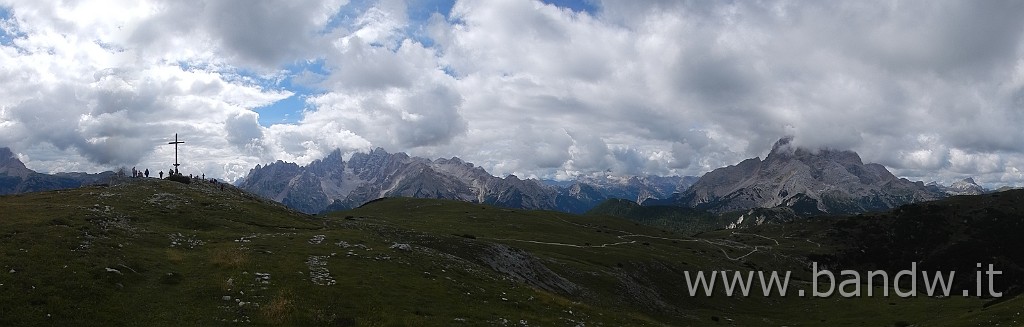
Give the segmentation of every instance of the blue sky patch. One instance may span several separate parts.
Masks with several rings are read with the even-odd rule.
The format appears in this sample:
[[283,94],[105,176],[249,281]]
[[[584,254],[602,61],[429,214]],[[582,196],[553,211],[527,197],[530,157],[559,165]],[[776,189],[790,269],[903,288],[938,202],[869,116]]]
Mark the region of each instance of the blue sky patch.
[[341,7],[338,13],[334,14],[321,32],[326,34],[339,28],[347,28],[351,27],[361,14],[374,5],[377,1],[367,0],[353,0]]
[[411,0],[408,5],[408,10],[409,19],[414,22],[427,22],[434,13],[438,13],[447,18],[449,15],[454,4],[454,1],[442,0]]
[[13,39],[17,36],[15,31],[9,31],[8,29],[14,26],[13,25],[11,11],[9,8],[0,6],[0,45],[11,45]]
[[267,127],[274,124],[287,124],[296,123],[302,118],[302,114],[306,107],[306,99],[310,96],[324,92],[319,85],[328,74],[322,58],[314,61],[297,63],[286,67],[290,74],[277,85],[264,85],[264,87],[271,88],[279,87],[294,93],[292,96],[269,105],[255,109],[259,114],[258,121],[260,125]]
[[599,10],[599,7],[593,1],[589,0],[540,0],[545,3],[554,5],[558,7],[571,9],[575,12],[583,12],[587,13],[592,16],[595,16]]

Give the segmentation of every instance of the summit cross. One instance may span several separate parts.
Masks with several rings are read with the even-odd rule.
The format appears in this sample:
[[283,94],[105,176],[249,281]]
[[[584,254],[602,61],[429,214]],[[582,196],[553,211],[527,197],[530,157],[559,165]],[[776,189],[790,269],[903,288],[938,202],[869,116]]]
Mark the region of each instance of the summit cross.
[[178,144],[182,144],[186,142],[182,141],[178,141],[178,135],[176,132],[175,136],[175,140],[172,142],[168,142],[168,144],[173,144],[175,147],[175,161],[173,165],[175,168],[175,173],[178,173],[178,166],[180,165],[178,162]]

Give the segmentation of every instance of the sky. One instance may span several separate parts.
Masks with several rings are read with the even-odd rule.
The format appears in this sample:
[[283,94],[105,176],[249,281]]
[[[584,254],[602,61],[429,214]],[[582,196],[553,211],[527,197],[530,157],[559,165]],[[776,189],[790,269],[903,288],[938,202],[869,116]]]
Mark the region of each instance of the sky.
[[799,146],[857,151],[866,162],[876,162],[911,180],[951,182],[968,176],[989,187],[1024,184],[1024,1],[738,1],[322,0],[72,0],[64,1],[0,0],[0,146],[10,147],[28,167],[41,172],[104,171],[123,166],[165,170],[173,164],[174,148],[166,143],[179,133],[181,171],[234,181],[245,176],[253,166],[280,160],[305,164],[338,149],[347,154],[377,148],[431,158],[458,156],[500,176],[564,179],[594,173],[676,175],[696,175],[755,156],[764,157],[777,139],[790,135]]

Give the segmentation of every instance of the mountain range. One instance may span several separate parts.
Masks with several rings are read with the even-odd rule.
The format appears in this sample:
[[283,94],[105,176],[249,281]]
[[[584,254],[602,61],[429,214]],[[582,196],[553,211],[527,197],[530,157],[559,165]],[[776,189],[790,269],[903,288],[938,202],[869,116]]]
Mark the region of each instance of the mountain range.
[[827,149],[811,150],[791,145],[792,138],[783,138],[776,142],[766,159],[754,158],[747,159],[736,165],[716,169],[704,175],[686,191],[675,194],[667,199],[645,201],[644,205],[669,205],[701,209],[716,213],[736,212],[757,208],[790,208],[796,215],[843,214],[885,210],[909,203],[933,200],[945,197],[945,193],[927,187],[921,182],[914,182],[894,176],[883,165],[872,163],[865,164],[856,152]]
[[[948,196],[980,194],[988,192],[969,177],[946,187],[933,182],[927,185],[896,177],[880,164],[864,163],[855,152],[826,149],[810,150],[792,146],[790,137],[776,142],[766,159],[751,158],[734,165],[713,170],[701,177],[619,176],[606,172],[584,175],[565,181],[521,179],[514,175],[495,177],[482,168],[457,157],[432,160],[400,153],[390,153],[380,148],[364,153],[354,153],[347,162],[338,150],[305,166],[279,161],[251,169],[248,175],[236,183],[240,188],[306,213],[317,213],[354,208],[373,200],[385,197],[407,197],[449,199],[513,208],[552,210],[573,213],[587,212],[608,200],[619,199],[647,206],[687,207],[715,214],[749,211],[746,216],[731,217],[737,226],[766,221],[753,216],[775,217],[783,221],[795,216],[854,213],[884,210],[908,203],[937,199]],[[106,182],[115,174],[109,171],[97,174],[77,173],[42,174],[29,169],[7,148],[0,148],[0,195],[71,188]],[[622,212],[634,210],[636,206],[614,208],[624,202],[612,202],[601,212]],[[770,215],[758,215],[763,209],[773,209]],[[743,224],[738,220],[750,218]]]
[[[401,325],[561,326],[757,326],[1019,326],[1024,289],[1024,219],[1024,190],[955,196],[869,213],[795,219],[778,224],[760,224],[767,215],[793,213],[801,207],[781,206],[715,213],[700,208],[638,205],[638,200],[672,191],[676,200],[708,181],[701,177],[693,187],[672,186],[672,178],[589,176],[563,182],[499,178],[457,158],[431,160],[377,150],[342,160],[340,152],[305,167],[281,162],[261,167],[262,181],[284,185],[283,192],[304,192],[311,181],[321,181],[319,192],[347,193],[347,198],[396,192],[426,197],[458,195],[479,197],[460,201],[392,197],[366,203],[354,209],[310,216],[229,185],[210,183],[180,183],[152,178],[119,179],[69,190],[0,196],[0,258],[1,326],[219,325],[232,324],[318,326]],[[910,181],[889,179],[849,152],[807,151],[779,144],[735,192],[749,194],[781,175],[777,187],[819,196],[819,185],[885,192]],[[609,214],[585,215],[494,207],[479,202],[505,200],[510,205],[537,205],[539,199],[570,200],[563,192],[596,190],[612,196],[615,185],[644,185],[649,190],[629,194],[626,200],[607,200],[595,209]],[[100,178],[103,174],[40,174],[29,169],[8,150],[0,149],[0,176],[22,190],[45,184],[24,182]],[[891,285],[921,291],[908,299],[888,292],[889,287],[871,287],[871,276],[857,298],[837,295],[851,290],[838,271],[880,271],[895,279]],[[750,296],[733,293],[742,273],[753,277],[755,272],[785,272],[788,292],[751,284]],[[950,273],[948,290],[925,296],[931,278],[899,279],[905,269]],[[836,273],[835,294],[809,297],[822,286],[811,265]],[[706,295],[689,285],[693,275],[713,276]],[[830,176],[860,176],[860,184],[844,178],[800,174],[831,166]],[[982,290],[981,263],[1000,272]],[[534,185],[545,192],[547,198],[523,195]],[[721,223],[732,221],[745,230],[723,229]],[[689,221],[690,229],[679,228],[678,221]]]
[[25,166],[9,148],[0,147],[0,195],[35,192],[73,188],[104,182],[114,175],[113,171],[95,174],[81,173],[60,173],[52,175],[35,172]]
[[607,199],[620,198],[641,202],[647,199],[664,197],[687,188],[696,178],[644,176],[617,177],[606,175],[584,177],[574,181],[562,182],[521,179],[513,174],[503,178],[494,176],[482,168],[456,157],[431,160],[402,153],[392,153],[379,148],[366,153],[354,153],[347,162],[338,149],[326,157],[304,166],[281,161],[255,167],[236,185],[245,190],[282,203],[297,210],[308,213],[316,213],[354,208],[373,200],[386,197],[408,197],[458,200],[513,208],[553,210],[574,213],[583,213]]

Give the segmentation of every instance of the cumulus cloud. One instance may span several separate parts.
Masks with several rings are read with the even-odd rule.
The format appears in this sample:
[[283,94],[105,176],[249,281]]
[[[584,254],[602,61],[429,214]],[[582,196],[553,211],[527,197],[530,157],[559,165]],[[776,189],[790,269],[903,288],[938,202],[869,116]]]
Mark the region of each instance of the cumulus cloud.
[[157,1],[145,3],[137,21],[128,26],[124,41],[126,46],[137,47],[143,55],[171,59],[189,58],[202,60],[211,63],[260,68],[267,71],[293,60],[302,59],[317,48],[317,36],[327,32],[326,24],[348,0],[268,2],[254,2],[242,0],[210,1],[200,0],[182,1]]
[[225,128],[227,132],[227,141],[234,146],[244,149],[251,149],[252,146],[262,142],[264,136],[264,132],[257,120],[257,114],[249,111],[244,111],[228,118],[225,122]]
[[[224,176],[229,173],[218,169],[219,161],[232,161],[227,152],[217,159],[202,154],[220,151],[228,141],[226,135],[244,135],[250,131],[232,129],[228,134],[224,122],[253,108],[271,103],[291,95],[289,91],[265,87],[239,77],[234,68],[196,69],[190,67],[190,58],[147,57],[147,50],[134,47],[126,31],[136,27],[161,8],[159,3],[69,3],[17,2],[3,5],[12,17],[5,26],[5,34],[16,36],[1,44],[4,64],[0,75],[12,77],[4,80],[1,121],[5,127],[0,136],[2,144],[32,154],[34,168],[44,171],[65,171],[71,169],[94,171],[141,164],[155,168],[173,163],[173,153],[160,146],[177,132],[190,137],[188,144],[197,146],[189,154],[196,154],[186,166]],[[105,5],[125,8],[113,15],[97,15],[107,9]],[[170,30],[156,39],[183,37]],[[46,151],[57,152],[60,156],[47,155]]]
[[[866,161],[883,163],[905,178],[950,182],[968,175],[987,185],[1024,183],[1024,128],[1024,14],[1024,5],[1014,2],[763,2],[599,1],[592,10],[575,10],[527,0],[455,1],[450,11],[414,16],[425,2],[314,0],[283,3],[239,1],[164,1],[50,2],[2,0],[0,50],[0,142],[33,159],[31,167],[46,171],[77,167],[93,169],[120,164],[164,164],[173,153],[158,145],[175,132],[189,135],[189,159],[199,168],[230,179],[240,177],[254,164],[280,159],[305,163],[339,148],[348,153],[378,146],[425,156],[460,156],[499,174],[560,178],[596,172],[696,175],[753,156],[764,156],[778,138],[793,135],[796,146],[857,150]],[[264,108],[294,96],[306,102],[293,109],[289,123],[260,124]],[[57,158],[78,157],[86,164],[68,165]]]

